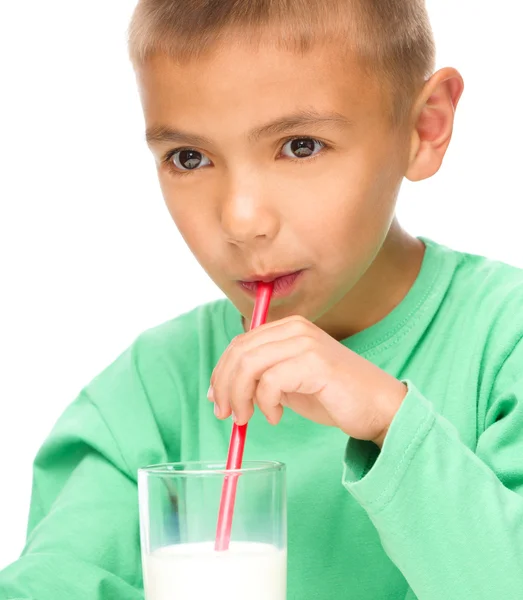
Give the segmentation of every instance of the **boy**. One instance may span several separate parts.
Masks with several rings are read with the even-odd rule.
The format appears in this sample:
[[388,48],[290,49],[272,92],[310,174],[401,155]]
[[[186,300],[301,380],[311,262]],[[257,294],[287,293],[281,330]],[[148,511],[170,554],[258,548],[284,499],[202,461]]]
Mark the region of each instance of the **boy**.
[[[144,108],[148,143],[156,160],[161,187],[171,215],[195,256],[229,299],[205,306],[148,332],[85,389],[65,413],[37,457],[27,546],[22,557],[0,575],[0,598],[100,600],[142,598],[136,491],[136,469],[151,463],[226,457],[232,417],[239,423],[250,422],[245,459],[279,459],[288,465],[289,539],[288,599],[515,599],[523,597],[523,352],[521,324],[515,318],[523,297],[522,271],[408,236],[395,219],[395,204],[403,177],[422,181],[438,172],[451,137],[455,110],[464,86],[454,68],[433,72],[433,42],[422,0],[210,1],[140,0],[131,24],[130,46]],[[267,325],[247,334],[255,286],[260,279],[276,281]]]

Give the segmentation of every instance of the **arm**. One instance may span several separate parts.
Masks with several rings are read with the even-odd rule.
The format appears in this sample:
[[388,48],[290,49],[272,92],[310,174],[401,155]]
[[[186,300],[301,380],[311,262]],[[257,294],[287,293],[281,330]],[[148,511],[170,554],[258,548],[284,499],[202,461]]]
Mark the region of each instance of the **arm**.
[[523,348],[517,348],[502,367],[492,391],[484,428],[474,453],[461,442],[456,428],[447,420],[436,413],[432,405],[412,386],[392,424],[381,452],[372,444],[351,439],[347,447],[344,485],[365,509],[379,532],[384,549],[403,574],[417,597],[424,600],[458,599],[490,600],[494,598],[515,599],[523,596]]
[[143,600],[139,547],[137,493],[135,480],[126,465],[114,438],[97,408],[84,392],[65,412],[36,459],[28,538],[21,558],[0,573],[0,600],[14,599],[47,600],[101,600],[116,598],[120,600]]

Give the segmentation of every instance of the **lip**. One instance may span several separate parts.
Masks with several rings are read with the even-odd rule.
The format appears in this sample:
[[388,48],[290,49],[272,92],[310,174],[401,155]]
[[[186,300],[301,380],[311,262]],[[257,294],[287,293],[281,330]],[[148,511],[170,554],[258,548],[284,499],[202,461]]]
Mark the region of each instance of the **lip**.
[[301,272],[298,270],[296,271],[290,271],[269,273],[264,275],[255,275],[241,280],[240,283],[255,283],[262,282],[267,283],[272,282],[278,279],[292,275]]
[[290,295],[294,290],[304,271],[303,269],[296,271],[289,271],[277,273],[273,273],[262,275],[256,275],[243,280],[238,281],[238,283],[249,295],[254,296],[256,293],[257,284],[263,282],[265,283],[274,282],[273,297],[282,297]]

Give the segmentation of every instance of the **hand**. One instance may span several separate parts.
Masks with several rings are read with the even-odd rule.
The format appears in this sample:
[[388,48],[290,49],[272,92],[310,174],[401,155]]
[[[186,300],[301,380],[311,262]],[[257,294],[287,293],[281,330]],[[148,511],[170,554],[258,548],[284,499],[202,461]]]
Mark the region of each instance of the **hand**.
[[357,439],[372,441],[381,447],[389,427],[407,392],[404,384],[342,345],[312,323],[301,317],[295,316],[264,325],[235,338],[224,353],[212,374],[209,399],[215,403],[215,412],[218,418],[225,419],[232,415],[238,425],[249,422],[256,404],[270,423],[275,425],[280,421],[285,407],[317,423],[338,427],[348,435]]

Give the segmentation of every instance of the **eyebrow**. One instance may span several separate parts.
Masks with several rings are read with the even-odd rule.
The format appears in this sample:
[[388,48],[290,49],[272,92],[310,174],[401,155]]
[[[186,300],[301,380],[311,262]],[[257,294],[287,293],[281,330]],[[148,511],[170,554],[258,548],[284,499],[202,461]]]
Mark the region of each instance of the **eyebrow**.
[[[351,121],[339,113],[335,112],[322,113],[312,110],[303,110],[275,120],[254,129],[247,136],[250,141],[256,141],[263,137],[273,135],[289,133],[300,127],[342,126],[346,127],[352,125]],[[159,125],[148,128],[146,132],[146,140],[149,145],[163,143],[177,143],[199,145],[213,145],[212,141],[206,137],[166,126]]]

